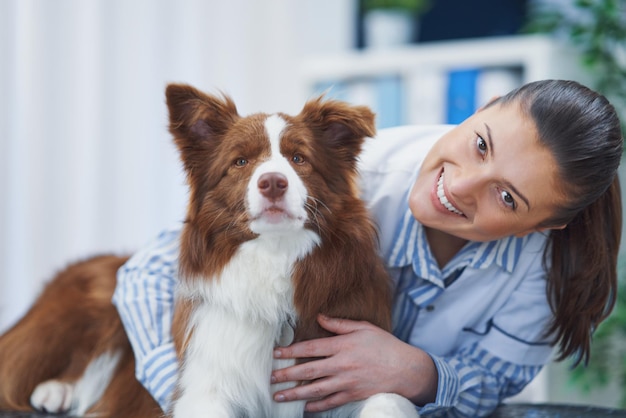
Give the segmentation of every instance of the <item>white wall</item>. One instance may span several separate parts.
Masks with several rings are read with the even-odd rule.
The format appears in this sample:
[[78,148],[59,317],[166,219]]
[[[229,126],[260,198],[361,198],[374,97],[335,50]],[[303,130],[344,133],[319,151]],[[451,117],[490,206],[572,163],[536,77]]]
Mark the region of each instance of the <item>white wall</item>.
[[183,218],[186,190],[177,155],[166,129],[167,119],[163,90],[168,81],[186,82],[208,91],[222,90],[232,95],[243,114],[259,111],[298,112],[307,94],[299,83],[300,59],[310,53],[340,52],[353,46],[354,0],[3,0],[0,4],[0,332],[21,315],[50,276],[71,261],[100,252],[131,252],[156,235],[161,229]]

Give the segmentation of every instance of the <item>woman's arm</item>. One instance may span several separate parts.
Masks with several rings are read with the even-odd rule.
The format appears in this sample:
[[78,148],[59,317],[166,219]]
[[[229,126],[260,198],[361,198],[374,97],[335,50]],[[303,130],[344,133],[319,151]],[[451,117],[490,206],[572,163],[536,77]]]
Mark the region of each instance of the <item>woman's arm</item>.
[[429,355],[422,350],[402,342],[390,334],[367,323],[320,317],[320,324],[339,336],[304,342],[278,349],[276,355],[282,358],[324,357],[322,359],[275,371],[272,376],[274,382],[313,380],[309,384],[276,393],[276,401],[308,400],[307,411],[319,411],[329,409],[348,402],[364,399],[376,393],[385,392],[397,393],[412,400],[416,404],[421,415],[445,411],[448,416],[473,417],[489,415],[503,399],[519,392],[540,370],[542,366],[525,366],[512,364],[497,358],[475,345],[452,356],[444,358]]
[[123,266],[118,271],[116,289],[113,298],[113,303],[117,308],[135,355],[136,365],[136,377],[144,386],[164,410],[168,410],[171,396],[174,386],[178,369],[178,363],[171,335],[171,326],[174,304],[174,291],[178,266],[179,238],[179,230],[169,230],[160,234],[153,242],[137,253]]
[[425,405],[420,410],[420,414],[426,415],[431,412],[448,409],[449,416],[470,417],[476,417],[489,416],[493,411],[504,399],[517,394],[538,374],[542,367],[538,365],[520,365],[505,361],[491,354],[477,345],[477,343],[449,357],[441,358],[433,356],[438,372],[440,382],[435,403]]

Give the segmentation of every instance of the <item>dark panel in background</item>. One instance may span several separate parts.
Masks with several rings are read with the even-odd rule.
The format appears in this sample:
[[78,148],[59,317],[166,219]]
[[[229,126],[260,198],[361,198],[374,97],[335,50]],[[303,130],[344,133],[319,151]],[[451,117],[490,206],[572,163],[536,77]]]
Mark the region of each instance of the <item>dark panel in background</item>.
[[[431,0],[431,7],[425,14],[419,17],[419,29],[415,35],[414,42],[425,42],[443,40],[490,37],[518,34],[525,23],[528,0]],[[363,48],[364,44],[362,10],[361,6],[357,23],[357,48]]]

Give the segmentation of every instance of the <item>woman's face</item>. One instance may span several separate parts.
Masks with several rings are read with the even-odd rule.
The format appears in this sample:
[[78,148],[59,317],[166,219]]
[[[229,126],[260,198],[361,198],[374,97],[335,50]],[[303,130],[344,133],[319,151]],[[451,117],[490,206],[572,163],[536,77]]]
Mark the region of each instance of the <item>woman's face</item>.
[[410,193],[409,206],[416,219],[426,226],[465,239],[475,241],[488,241],[512,235],[521,236],[537,230],[539,224],[549,218],[564,198],[559,192],[556,163],[550,152],[538,142],[534,124],[531,119],[524,116],[517,105],[512,103],[507,105],[496,104],[479,111],[445,135],[439,140],[425,158],[418,177]]

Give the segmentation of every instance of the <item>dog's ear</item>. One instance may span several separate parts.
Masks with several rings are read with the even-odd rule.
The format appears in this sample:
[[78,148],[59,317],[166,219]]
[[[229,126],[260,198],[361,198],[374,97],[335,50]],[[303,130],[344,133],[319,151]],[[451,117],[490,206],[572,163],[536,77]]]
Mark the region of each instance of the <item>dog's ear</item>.
[[170,119],[169,129],[180,152],[180,156],[187,174],[190,191],[187,219],[194,219],[201,208],[206,191],[212,189],[221,176],[214,170],[218,170],[215,163],[218,158],[217,149],[227,131],[236,121],[239,117],[236,107],[231,99],[226,96],[219,97],[205,94],[189,85],[171,84],[166,87],[166,96]]
[[361,151],[361,147],[366,137],[371,137],[375,135],[375,115],[367,106],[356,106],[336,100],[326,100],[321,96],[307,102],[299,115],[315,133],[317,137],[321,137],[329,146],[339,151],[341,157],[348,161],[353,162]]
[[166,89],[166,100],[169,111],[170,123],[169,128],[181,153],[181,157],[188,172],[192,171],[198,162],[206,164],[207,158],[217,144],[220,138],[239,117],[235,104],[229,97],[224,95],[220,97],[206,94],[188,85],[176,84],[169,84]]

